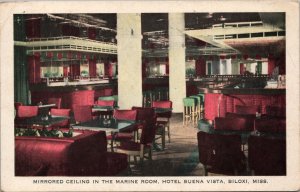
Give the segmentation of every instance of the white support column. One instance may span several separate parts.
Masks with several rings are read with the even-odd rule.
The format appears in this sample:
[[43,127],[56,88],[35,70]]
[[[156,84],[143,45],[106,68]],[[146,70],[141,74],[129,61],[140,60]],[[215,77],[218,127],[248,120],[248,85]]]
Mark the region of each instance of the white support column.
[[185,28],[184,13],[169,13],[169,85],[170,99],[173,103],[173,112],[183,112],[183,98],[186,97],[186,92],[185,69],[185,36],[184,32]]
[[118,85],[119,105],[121,109],[131,109],[132,106],[142,106],[142,54],[141,41],[142,37],[141,32],[141,14],[131,14],[117,13],[117,26],[118,64]]

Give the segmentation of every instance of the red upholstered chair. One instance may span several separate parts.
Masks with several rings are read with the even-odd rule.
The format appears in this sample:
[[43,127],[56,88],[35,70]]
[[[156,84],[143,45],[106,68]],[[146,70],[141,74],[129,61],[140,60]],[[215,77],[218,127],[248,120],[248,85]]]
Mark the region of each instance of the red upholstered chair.
[[[114,140],[114,142],[118,143],[122,141],[134,140],[134,132],[136,131],[136,127],[134,127],[130,130],[127,130],[123,132],[120,132],[114,135],[109,135],[107,136],[107,140]],[[114,110],[113,117],[117,120],[127,120],[136,121],[137,115],[137,111],[135,110]],[[113,152],[113,149],[112,150]]]
[[265,176],[278,175],[286,175],[286,142],[285,138],[274,137],[258,136],[250,136],[248,140],[248,161],[249,167],[253,175],[261,175]]
[[61,107],[61,100],[63,99],[59,98],[48,98],[47,103],[50,104],[56,104],[56,108],[60,109]]
[[[170,119],[172,115],[172,112],[170,111],[171,112],[159,113],[156,115],[158,119],[157,120],[157,124],[160,125],[164,126],[167,131],[169,142],[170,144]],[[152,107],[155,108],[172,108],[172,101],[153,101],[152,103]]]
[[204,166],[206,176],[208,172],[230,175],[235,175],[239,172],[242,173],[245,169],[245,158],[244,154],[241,150],[241,137],[238,135],[232,135],[212,134],[200,131],[197,135],[198,143],[199,156],[199,160]]
[[[136,117],[137,123],[137,131],[142,130],[144,126],[145,127],[147,122],[153,118],[151,115],[153,114],[154,110],[154,108],[148,107],[132,107],[132,110],[136,110],[137,112],[137,119]],[[136,135],[138,136],[138,132]],[[136,139],[138,139],[137,137]]]
[[236,105],[235,108],[236,113],[239,114],[256,114],[256,112],[261,113],[260,106],[258,106],[254,105],[250,106]]
[[21,118],[25,118],[34,117],[38,115],[38,106],[19,106],[18,109],[17,113],[17,117]]
[[[152,110],[152,111],[147,119],[142,129],[141,136],[139,142],[131,141],[122,141],[120,145],[121,146],[117,146],[117,152],[127,154],[129,157],[129,162],[130,160],[130,156],[134,156],[135,157],[139,156],[140,158],[141,163],[142,163],[144,158],[148,158],[152,161],[152,144],[154,140],[155,136],[156,128],[156,120],[154,110]],[[145,154],[149,154],[146,157]]]
[[95,105],[100,106],[109,106],[113,107],[114,105],[114,100],[97,100],[95,103]]
[[114,112],[113,116],[115,119],[122,120],[130,120],[135,121],[137,117],[137,111],[135,110],[114,110]]
[[73,105],[74,118],[76,122],[76,123],[89,121],[92,120],[92,106],[86,105]]
[[[57,116],[70,117],[70,113],[71,109],[60,109],[52,108],[50,111],[51,116]],[[53,128],[57,127],[58,128],[69,128],[70,126],[70,119],[68,119],[60,123],[56,124],[52,126]]]

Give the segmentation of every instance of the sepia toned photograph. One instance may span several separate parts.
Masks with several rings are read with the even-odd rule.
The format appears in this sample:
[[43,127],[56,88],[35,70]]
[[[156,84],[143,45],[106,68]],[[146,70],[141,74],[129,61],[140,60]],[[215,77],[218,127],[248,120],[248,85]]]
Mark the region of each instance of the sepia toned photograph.
[[[1,99],[1,122],[5,121],[3,113],[8,117],[9,142],[1,145],[1,149],[10,142],[10,155],[2,161],[10,161],[8,169],[4,169],[17,185],[24,182],[24,189],[20,188],[16,191],[66,191],[75,190],[106,191],[164,191],[241,190],[269,190],[297,189],[297,182],[286,178],[299,178],[299,153],[290,158],[293,148],[299,149],[299,124],[298,120],[299,102],[290,99],[299,97],[299,93],[291,92],[291,78],[299,90],[299,54],[290,54],[300,49],[298,41],[292,51],[289,32],[294,31],[299,41],[299,32],[292,30],[290,12],[280,6],[273,9],[234,9],[184,9],[177,11],[164,10],[150,11],[143,7],[138,12],[134,5],[131,11],[113,8],[108,11],[94,9],[90,11],[82,9],[58,11],[51,9],[43,11],[14,11],[0,23],[10,22],[9,41],[1,34],[1,42],[7,41],[8,48],[5,52],[1,43],[1,55],[7,54],[11,59],[9,90],[1,88],[1,95],[8,97],[4,107]],[[293,184],[275,188],[282,179]],[[6,182],[4,191],[17,190]],[[2,78],[4,63],[1,59]],[[1,130],[1,139],[6,137]]]

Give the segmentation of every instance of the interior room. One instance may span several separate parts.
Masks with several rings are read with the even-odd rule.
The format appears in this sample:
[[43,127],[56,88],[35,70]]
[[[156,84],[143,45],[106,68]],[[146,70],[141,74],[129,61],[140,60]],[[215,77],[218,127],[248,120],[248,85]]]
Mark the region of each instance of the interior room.
[[286,176],[286,55],[285,12],[194,12],[192,13],[110,13],[14,14],[14,80],[15,176],[216,176],[220,175],[257,176]]

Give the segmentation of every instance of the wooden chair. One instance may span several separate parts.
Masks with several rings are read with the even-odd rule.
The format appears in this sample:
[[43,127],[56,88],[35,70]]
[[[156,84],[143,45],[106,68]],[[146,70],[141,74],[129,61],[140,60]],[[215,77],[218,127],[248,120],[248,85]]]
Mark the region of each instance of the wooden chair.
[[153,118],[150,116],[153,114],[154,110],[154,108],[148,107],[134,107],[136,106],[132,107],[132,110],[136,110],[137,112],[137,119],[136,117],[137,125],[137,129],[135,141],[139,140],[139,131],[141,131],[146,125],[146,124],[149,120],[149,118]]
[[[168,134],[168,140],[170,144],[171,140],[170,135],[171,135],[170,130],[170,119],[172,115],[172,111],[168,111],[170,112],[158,113],[156,114],[157,120],[156,119],[157,126],[163,126],[165,130],[163,131]],[[161,108],[172,109],[172,101],[153,101],[152,103],[152,107],[155,108]]]
[[[117,145],[121,143],[119,142],[134,140],[135,137],[134,132],[137,130],[135,125],[132,129],[124,131],[125,132],[120,132],[116,134],[107,136],[107,140],[111,140],[111,150],[113,151],[113,145],[114,143]],[[114,118],[117,120],[127,120],[136,121],[137,115],[137,111],[135,110],[114,110],[113,117]]]
[[117,152],[127,154],[129,157],[129,163],[130,161],[130,156],[139,157],[142,165],[144,158],[148,158],[148,159],[152,160],[152,144],[154,140],[155,136],[156,128],[156,120],[154,110],[149,115],[142,129],[141,136],[139,141],[125,141],[121,142],[120,146],[116,146]]

